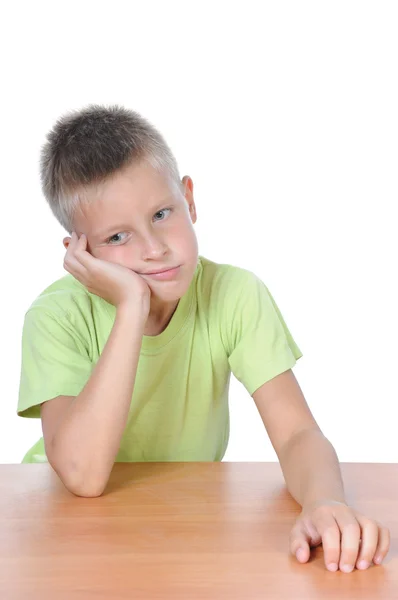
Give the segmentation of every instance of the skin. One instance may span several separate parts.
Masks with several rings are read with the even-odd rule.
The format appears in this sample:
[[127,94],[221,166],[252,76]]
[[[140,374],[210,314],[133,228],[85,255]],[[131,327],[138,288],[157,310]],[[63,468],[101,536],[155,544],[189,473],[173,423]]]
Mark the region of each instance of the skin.
[[331,500],[324,500],[304,507],[291,532],[290,539],[290,550],[300,563],[308,563],[311,548],[322,544],[324,552],[324,560],[328,571],[335,571],[339,569],[345,573],[350,573],[356,568],[360,570],[367,570],[373,564],[380,565],[388,553],[390,544],[390,533],[388,529],[376,521],[363,515],[345,503]]
[[[87,250],[94,257],[121,265],[139,273],[182,265],[178,277],[171,281],[157,281],[142,274],[151,291],[151,305],[144,335],[157,335],[165,329],[177,307],[179,300],[187,291],[197,267],[198,245],[193,226],[197,219],[193,193],[193,182],[189,176],[182,177],[180,189],[163,174],[159,174],[149,165],[144,163],[124,168],[104,183],[85,189],[85,198],[91,202],[76,212],[73,228],[79,238],[84,233],[87,238]],[[302,465],[307,465],[307,480],[319,483],[319,487],[313,484],[315,498],[310,501],[299,499],[303,509],[291,532],[290,539],[290,551],[302,564],[310,559],[310,548],[322,543],[327,567],[331,572],[339,568],[344,572],[351,572],[356,565],[358,569],[367,569],[371,563],[380,564],[388,552],[390,541],[389,530],[373,520],[363,516],[345,503],[343,489],[339,489],[340,476],[335,480],[335,472],[338,467],[337,458],[331,455],[329,447],[322,437],[309,434],[292,443],[293,450],[285,455],[285,467],[291,474],[289,480],[291,489],[301,490]],[[265,384],[270,393],[256,399],[261,413],[270,405],[270,394],[277,399],[273,413],[273,423],[264,415],[268,433],[272,439],[285,421],[282,398],[290,398],[298,414],[298,402],[290,388],[286,392],[288,374],[284,374]],[[306,420],[297,422],[297,430],[303,430]],[[69,247],[70,237],[63,239],[65,249]],[[102,229],[110,229],[106,235],[98,235]],[[319,473],[330,473],[329,478],[319,477]],[[159,212],[170,207],[173,211]]]
[[373,519],[366,516],[347,504],[339,461],[335,449],[322,432],[312,414],[299,384],[292,370],[288,369],[265,383],[253,393],[253,397],[271,442],[278,457],[289,492],[303,509],[292,528],[289,539],[290,552],[301,564],[309,561],[311,548],[322,544],[325,564],[329,571],[353,572],[355,566],[360,570],[369,568],[373,563],[380,565],[389,551],[390,535],[388,528]]
[[[184,176],[178,186],[164,173],[160,173],[147,163],[143,163],[127,166],[100,184],[89,186],[84,192],[84,202],[74,214],[74,230],[79,238],[84,233],[87,238],[87,251],[94,257],[121,265],[133,270],[142,276],[151,290],[151,305],[144,335],[158,335],[167,327],[178,305],[179,300],[187,291],[197,268],[198,254],[198,245],[194,227],[197,217],[193,194],[193,180],[188,176]],[[177,278],[169,281],[154,280],[143,272],[180,266]],[[67,237],[63,239],[64,248],[68,248],[71,238]]]

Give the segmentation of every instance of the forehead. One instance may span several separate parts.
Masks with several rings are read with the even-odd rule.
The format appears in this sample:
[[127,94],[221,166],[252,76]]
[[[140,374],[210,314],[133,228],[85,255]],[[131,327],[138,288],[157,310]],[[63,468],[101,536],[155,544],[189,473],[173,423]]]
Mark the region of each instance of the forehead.
[[126,226],[131,225],[141,217],[166,206],[162,204],[173,199],[178,200],[180,195],[177,184],[167,174],[157,171],[150,165],[144,164],[123,169],[101,183],[86,188],[82,197],[83,203],[76,212],[76,228],[93,237],[101,236],[123,224]]
[[136,204],[138,209],[144,204],[151,201],[155,201],[159,196],[171,193],[176,187],[170,176],[164,172],[160,172],[150,165],[146,163],[142,164],[129,166],[115,173],[102,182],[88,189],[86,193],[87,198],[103,202],[104,204],[111,203],[122,202],[127,199]]

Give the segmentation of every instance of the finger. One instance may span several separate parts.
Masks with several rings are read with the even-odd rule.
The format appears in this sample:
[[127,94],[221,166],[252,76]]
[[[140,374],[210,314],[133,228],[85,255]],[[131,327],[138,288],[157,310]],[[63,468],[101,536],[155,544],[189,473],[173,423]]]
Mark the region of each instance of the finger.
[[68,251],[71,246],[75,249],[80,245],[84,245],[87,241],[87,237],[83,234],[79,237],[76,232],[73,231],[71,235],[69,244],[68,249]]
[[384,527],[379,527],[379,531],[378,544],[375,552],[375,556],[373,560],[375,564],[381,564],[381,563],[387,554],[389,550],[390,546],[390,530]]
[[75,252],[81,252],[86,249],[87,241],[87,239],[85,235],[83,233],[79,238],[77,237],[76,236]]
[[68,256],[70,257],[65,257],[63,265],[64,269],[78,279],[83,283],[84,280],[87,276],[87,269],[77,260],[75,256]]
[[85,277],[87,274],[87,267],[82,264],[81,258],[81,254],[78,253],[79,248],[78,244],[80,243],[81,247],[83,247],[76,233],[72,232],[71,240],[64,258],[64,267],[67,271],[81,280],[81,277]]
[[310,554],[309,536],[305,531],[303,526],[298,522],[293,528],[290,535],[290,550],[291,554],[295,556],[300,563],[305,563],[309,560]]
[[313,518],[313,522],[321,536],[324,554],[324,559],[327,569],[331,571],[337,571],[340,558],[340,553],[341,533],[338,525],[332,514],[329,512],[324,512],[318,511]]
[[87,251],[87,239],[85,235],[86,234],[82,234],[77,243],[75,248],[74,253],[76,257],[83,266],[88,270],[92,270],[97,266],[98,260]]
[[369,567],[375,555],[378,544],[379,536],[379,525],[374,521],[357,514],[356,517],[361,529],[361,537],[362,541],[356,565],[358,569],[364,570]]
[[75,250],[76,246],[76,244],[78,240],[77,236],[75,232],[72,232],[70,239],[69,237],[69,242],[68,247],[67,247],[65,256],[69,256],[73,254]]
[[[88,253],[85,252],[87,244],[87,238],[83,233],[79,238],[75,232],[72,232],[72,237],[66,254],[65,259],[74,258],[79,262],[83,264],[85,258]],[[83,265],[87,268],[89,268],[89,265]],[[89,257],[93,258],[90,254]]]
[[340,511],[335,513],[335,517],[339,528],[341,532],[341,545],[340,570],[347,573],[352,571],[354,569],[358,555],[361,536],[361,529],[359,524],[353,513],[345,511]]
[[82,234],[78,240],[78,242],[81,246],[81,247],[85,249],[87,245],[87,238],[85,234]]
[[74,248],[76,245],[79,239],[77,234],[75,233],[77,232],[72,231],[71,237],[70,240],[69,248],[68,249],[72,246]]

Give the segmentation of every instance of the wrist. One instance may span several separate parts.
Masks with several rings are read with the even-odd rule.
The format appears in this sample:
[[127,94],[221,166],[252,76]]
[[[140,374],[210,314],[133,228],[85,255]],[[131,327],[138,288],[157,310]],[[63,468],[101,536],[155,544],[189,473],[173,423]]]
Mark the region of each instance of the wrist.
[[116,308],[116,318],[120,319],[125,319],[140,323],[144,326],[146,322],[148,317],[146,308],[143,303],[138,302],[135,300],[133,301],[120,303]]
[[327,505],[336,505],[347,504],[346,499],[340,496],[335,496],[329,495],[331,496],[326,496],[315,498],[309,498],[304,501],[302,506],[303,510],[307,510],[314,509],[320,506]]

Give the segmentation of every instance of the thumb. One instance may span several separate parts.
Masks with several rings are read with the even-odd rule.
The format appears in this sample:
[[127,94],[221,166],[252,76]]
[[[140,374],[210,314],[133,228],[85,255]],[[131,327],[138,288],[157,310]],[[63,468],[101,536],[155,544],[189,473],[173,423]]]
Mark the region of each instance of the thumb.
[[309,560],[310,556],[310,547],[309,543],[310,541],[309,536],[301,526],[298,523],[292,530],[290,537],[290,550],[291,554],[295,556],[300,563],[305,563]]

